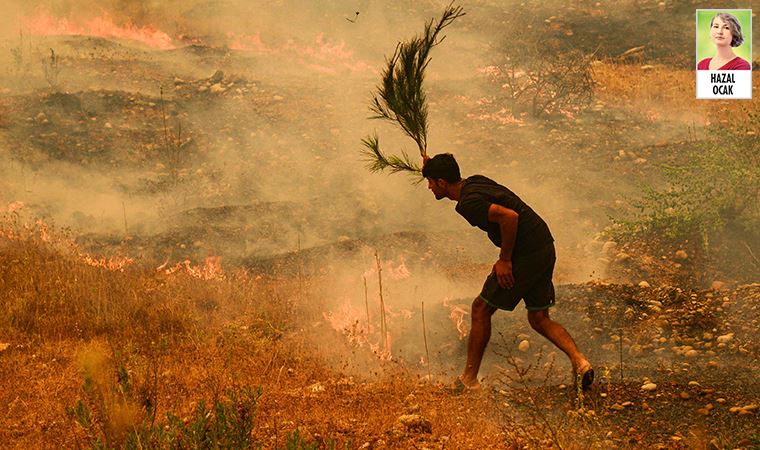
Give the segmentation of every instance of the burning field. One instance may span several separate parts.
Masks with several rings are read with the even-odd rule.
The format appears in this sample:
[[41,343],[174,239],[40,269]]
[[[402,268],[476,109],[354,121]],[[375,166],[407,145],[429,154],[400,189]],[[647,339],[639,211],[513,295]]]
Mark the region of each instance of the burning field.
[[[667,448],[760,448],[760,335],[760,213],[759,112],[755,102],[696,101],[693,94],[693,10],[659,1],[527,4],[483,1],[462,5],[466,13],[446,29],[445,45],[436,46],[426,74],[430,154],[454,152],[465,176],[480,172],[508,186],[542,215],[551,229],[557,249],[555,320],[565,325],[597,370],[591,391],[574,390],[568,358],[528,326],[523,307],[494,315],[492,337],[481,368],[482,388],[453,396],[447,389],[465,365],[472,303],[498,255],[498,249],[413,177],[371,173],[361,153],[362,139],[375,130],[391,153],[407,152],[410,141],[384,121],[370,120],[370,99],[398,42],[415,35],[447,6],[437,1],[281,2],[266,6],[234,2],[10,2],[0,24],[0,442],[4,448]],[[662,16],[677,27],[661,28]]]

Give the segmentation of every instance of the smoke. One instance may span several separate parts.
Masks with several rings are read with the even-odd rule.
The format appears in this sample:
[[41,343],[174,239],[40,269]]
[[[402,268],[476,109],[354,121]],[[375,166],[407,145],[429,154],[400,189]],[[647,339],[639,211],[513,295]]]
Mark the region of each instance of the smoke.
[[[17,201],[64,226],[127,246],[127,253],[161,262],[220,255],[225,263],[261,266],[292,260],[296,251],[309,270],[330,266],[331,288],[322,294],[336,302],[328,308],[337,312],[347,302],[357,312],[365,308],[362,276],[373,268],[372,249],[397,266],[403,257],[410,274],[405,280],[388,278],[387,295],[392,336],[418,335],[423,300],[430,313],[430,348],[442,349],[458,340],[446,301],[468,306],[499,253],[482,232],[469,226],[447,201],[436,202],[424,184],[415,185],[402,175],[370,174],[359,156],[361,138],[377,130],[387,151],[413,150],[413,144],[391,125],[367,119],[370,96],[386,59],[399,41],[420,32],[425,22],[438,15],[448,2],[341,1],[337,2],[278,1],[269,3],[221,1],[122,1],[90,2],[53,0],[32,4],[11,0],[0,22],[4,67],[0,75],[4,113],[0,120],[2,203]],[[547,220],[558,243],[558,282],[585,280],[601,270],[591,243],[602,219],[585,214],[605,192],[579,193],[568,188],[582,178],[588,186],[605,177],[547,144],[548,129],[513,126],[488,105],[498,100],[481,69],[497,60],[499,40],[510,31],[500,29],[505,10],[486,3],[465,5],[468,14],[447,30],[447,39],[434,49],[428,72],[431,153],[452,152],[457,156],[465,176],[480,172],[510,187]],[[423,351],[417,338],[396,340],[396,346],[416,361]],[[162,47],[131,33],[169,38]],[[95,22],[105,27],[89,36],[79,36]],[[61,37],[63,22],[73,31]],[[51,48],[59,61],[52,67]]]

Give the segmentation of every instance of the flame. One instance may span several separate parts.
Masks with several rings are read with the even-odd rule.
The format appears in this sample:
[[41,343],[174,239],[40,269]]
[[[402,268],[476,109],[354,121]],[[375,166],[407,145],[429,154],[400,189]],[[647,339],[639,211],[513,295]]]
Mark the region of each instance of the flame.
[[261,38],[260,32],[258,32],[253,35],[239,34],[232,32],[228,32],[226,35],[229,41],[228,46],[230,49],[242,51],[251,51],[262,54],[270,53],[273,51],[264,44]]
[[454,305],[450,305],[451,310],[449,316],[454,322],[456,327],[459,334],[459,339],[462,340],[468,335],[469,331],[466,323],[464,319],[465,315],[470,314],[466,310],[459,306]]
[[333,42],[325,38],[323,33],[317,34],[311,44],[301,45],[291,38],[281,47],[269,46],[263,42],[260,31],[251,35],[239,33],[229,32],[225,34],[228,40],[228,47],[234,50],[254,52],[258,54],[275,55],[281,58],[295,61],[312,70],[323,73],[335,73],[340,69],[356,72],[372,71],[372,66],[356,58],[353,51],[348,49],[345,41]]
[[6,208],[6,212],[11,213],[18,210],[23,209],[25,206],[24,202],[20,201],[15,201],[10,203],[9,203],[7,207]]
[[149,26],[140,27],[130,24],[123,26],[117,25],[109,15],[104,13],[100,16],[87,20],[82,25],[64,18],[55,18],[44,12],[27,20],[25,24],[32,34],[46,36],[68,36],[75,35],[125,39],[139,42],[148,46],[165,50],[176,48],[173,43],[172,39],[167,33]]
[[[205,259],[203,266],[193,266],[189,260],[185,260],[177,264],[170,268],[165,270],[166,275],[170,275],[179,271],[183,271],[193,277],[205,280],[225,280],[225,274],[221,266],[221,256],[210,256]],[[163,265],[157,269],[160,270],[165,266]]]
[[335,310],[323,313],[323,316],[333,329],[345,336],[349,344],[361,348],[366,346],[371,351],[381,360],[388,361],[392,359],[393,336],[387,332],[385,349],[383,342],[383,337],[379,331],[370,324],[368,329],[366,314],[364,309],[354,306],[350,298],[346,298]]
[[366,319],[362,321],[361,318],[362,314],[359,308],[355,307],[351,304],[350,300],[346,300],[340,305],[336,311],[331,311],[323,314],[324,317],[330,324],[332,328],[346,336],[350,344],[360,347],[367,344],[369,331],[366,327]]
[[[409,278],[411,274],[406,265],[405,257],[401,256],[400,255],[398,265],[393,260],[381,261],[381,270],[385,279],[387,277],[393,280],[399,280]],[[363,277],[369,278],[377,274],[377,269],[374,265],[373,267],[364,272]]]
[[[8,240],[22,240],[28,238],[36,238],[49,245],[64,249],[73,253],[83,263],[90,266],[103,268],[110,271],[122,271],[135,261],[131,258],[124,256],[103,257],[97,258],[81,250],[75,241],[67,236],[52,232],[49,225],[43,219],[36,219],[33,225],[23,224],[20,228],[11,226],[11,227],[0,226],[0,236]],[[23,208],[23,202],[13,202],[8,207],[10,211],[14,211]]]
[[117,256],[108,258],[102,257],[97,259],[87,254],[82,254],[81,256],[84,263],[91,266],[104,268],[110,271],[124,271],[125,268],[134,262],[133,258]]

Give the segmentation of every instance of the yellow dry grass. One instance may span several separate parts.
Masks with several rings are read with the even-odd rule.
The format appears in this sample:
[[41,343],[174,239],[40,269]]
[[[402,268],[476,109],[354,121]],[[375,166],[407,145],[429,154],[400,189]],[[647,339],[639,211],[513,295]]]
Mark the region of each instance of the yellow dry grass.
[[[156,407],[155,423],[164,424],[168,412],[190,422],[201,399],[208,405],[225,397],[227,390],[250,386],[262,386],[263,396],[259,398],[253,438],[265,448],[284,448],[287,433],[298,429],[309,442],[334,441],[339,449],[351,441],[355,448],[369,441],[374,448],[406,448],[420,439],[441,439],[398,429],[397,418],[410,410],[421,412],[451,445],[501,448],[505,437],[488,396],[465,399],[451,397],[397,365],[370,358],[362,359],[356,378],[336,370],[334,360],[351,359],[352,349],[338,333],[319,333],[327,327],[321,315],[316,280],[274,279],[242,272],[206,279],[197,275],[204,271],[158,270],[135,263],[116,269],[89,264],[64,233],[15,225],[0,232],[0,280],[4,288],[0,294],[0,341],[9,345],[0,354],[0,440],[7,448],[88,448],[94,433],[84,429],[66,413],[79,399],[88,406],[98,438],[119,449],[127,433],[152,420],[146,402]],[[129,393],[120,385],[120,369],[128,373],[132,387]],[[482,433],[469,432],[477,427]]]
[[[594,64],[593,71],[596,84],[596,99],[605,104],[615,104],[633,112],[640,112],[653,122],[665,118],[669,121],[679,121],[688,125],[704,126],[713,123],[726,122],[741,115],[742,108],[748,106],[746,101],[716,100],[696,100],[695,70],[675,68],[659,64],[623,64],[610,61],[599,61]],[[758,85],[755,77],[755,87]]]

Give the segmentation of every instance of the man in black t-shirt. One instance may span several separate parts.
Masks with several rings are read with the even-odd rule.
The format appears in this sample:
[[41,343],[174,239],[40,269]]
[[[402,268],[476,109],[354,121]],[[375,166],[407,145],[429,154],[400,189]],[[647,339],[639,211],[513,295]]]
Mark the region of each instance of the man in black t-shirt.
[[458,377],[452,389],[456,392],[479,387],[477,376],[484,352],[491,335],[491,317],[497,309],[512,310],[524,299],[531,327],[548,339],[568,356],[571,362],[576,382],[587,390],[593,382],[594,373],[590,363],[578,349],[573,339],[564,327],[550,319],[548,309],[556,302],[552,278],[556,258],[552,235],[543,219],[515,194],[505,187],[484,176],[475,175],[462,180],[458,164],[452,154],[440,154],[425,160],[422,172],[437,200],[447,198],[457,202],[456,211],[472,225],[486,232],[490,240],[501,249],[499,257],[484,284],[482,291],[472,304],[472,323],[468,346],[467,364],[462,375]]

